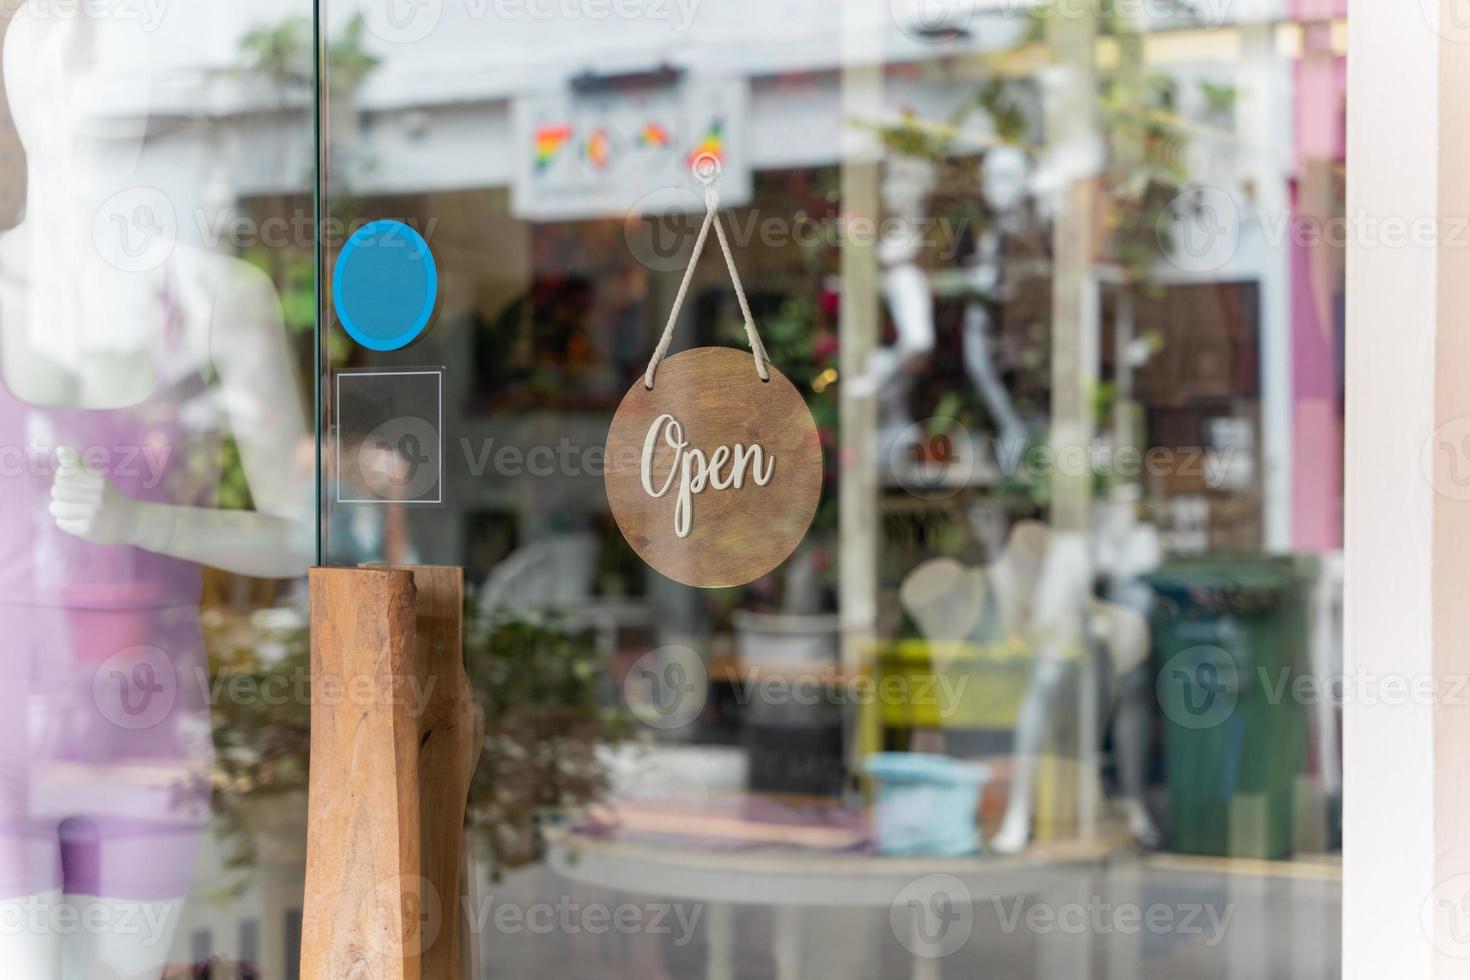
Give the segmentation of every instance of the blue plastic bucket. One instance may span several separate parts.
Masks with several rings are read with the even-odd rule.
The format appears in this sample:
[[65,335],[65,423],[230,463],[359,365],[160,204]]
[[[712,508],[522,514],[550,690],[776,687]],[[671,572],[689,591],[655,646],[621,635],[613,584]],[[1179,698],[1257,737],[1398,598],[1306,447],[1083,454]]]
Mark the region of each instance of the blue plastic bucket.
[[957,856],[977,853],[981,847],[976,814],[982,790],[991,772],[987,765],[964,762],[940,755],[896,752],[871,755],[864,763],[864,772],[876,781],[877,796],[874,808],[874,825],[878,852],[889,855],[930,856]]

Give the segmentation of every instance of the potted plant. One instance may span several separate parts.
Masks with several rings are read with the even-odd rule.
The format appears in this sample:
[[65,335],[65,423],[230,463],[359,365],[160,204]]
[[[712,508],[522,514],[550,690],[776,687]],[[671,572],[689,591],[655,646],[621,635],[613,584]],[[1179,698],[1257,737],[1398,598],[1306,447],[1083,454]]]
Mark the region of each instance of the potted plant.
[[601,797],[608,785],[608,774],[597,747],[621,741],[630,729],[624,715],[609,704],[604,685],[604,665],[596,652],[592,631],[573,626],[553,616],[506,617],[481,613],[472,602],[466,623],[466,668],[485,715],[485,746],[471,784],[469,821],[484,843],[493,875],[538,862],[546,852],[545,830],[571,818]]
[[[486,717],[485,745],[471,784],[469,822],[482,836],[495,873],[537,861],[544,852],[542,828],[597,800],[608,782],[596,746],[620,740],[628,729],[621,714],[605,705],[602,667],[589,632],[549,618],[512,620],[486,617],[470,602],[465,619],[465,669]],[[216,820],[231,854],[230,866],[244,875],[261,864],[304,863],[310,740],[310,662],[308,629],[304,617],[289,610],[269,610],[238,621],[217,611],[207,618],[211,650],[214,738],[216,751],[213,796]],[[232,692],[269,692],[276,696],[234,696]]]

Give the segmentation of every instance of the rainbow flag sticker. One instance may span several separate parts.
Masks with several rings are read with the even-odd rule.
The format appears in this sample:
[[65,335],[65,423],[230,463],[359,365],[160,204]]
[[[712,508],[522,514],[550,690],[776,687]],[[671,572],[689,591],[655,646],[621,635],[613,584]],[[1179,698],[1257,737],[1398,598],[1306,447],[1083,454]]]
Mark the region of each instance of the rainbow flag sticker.
[[671,141],[670,134],[664,126],[654,120],[644,124],[638,135],[637,142],[640,146],[660,148],[667,147]]
[[716,119],[710,126],[704,135],[691,152],[688,159],[689,164],[693,165],[695,161],[701,157],[710,157],[723,164],[725,156],[724,151],[723,120]]
[[584,145],[584,151],[587,162],[595,169],[601,170],[607,167],[610,159],[611,147],[609,136],[605,129],[599,128],[594,131]]
[[573,131],[570,125],[561,124],[538,127],[535,133],[534,145],[535,169],[542,172],[549,167],[557,154],[571,137]]

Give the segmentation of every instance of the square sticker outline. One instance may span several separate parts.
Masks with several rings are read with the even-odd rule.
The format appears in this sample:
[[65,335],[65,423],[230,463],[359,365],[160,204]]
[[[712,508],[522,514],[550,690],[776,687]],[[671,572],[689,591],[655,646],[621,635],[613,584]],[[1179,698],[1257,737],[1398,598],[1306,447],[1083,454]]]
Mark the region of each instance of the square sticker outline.
[[[333,451],[336,463],[334,482],[336,486],[335,503],[379,505],[398,504],[412,506],[444,506],[444,368],[432,369],[396,370],[352,369],[333,373],[334,391],[335,423],[333,427]],[[377,498],[359,499],[342,497],[342,460],[341,453],[342,415],[342,381],[347,378],[372,377],[432,376],[436,379],[437,395],[438,472],[437,493],[435,499],[391,500]]]

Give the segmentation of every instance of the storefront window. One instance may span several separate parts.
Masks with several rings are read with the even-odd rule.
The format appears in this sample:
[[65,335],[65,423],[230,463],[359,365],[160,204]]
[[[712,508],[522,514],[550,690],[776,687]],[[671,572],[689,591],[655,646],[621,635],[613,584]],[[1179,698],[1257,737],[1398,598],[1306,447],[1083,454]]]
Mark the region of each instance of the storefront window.
[[[311,699],[308,567],[388,563],[465,569],[464,660],[486,726],[468,809],[463,922],[468,977],[1332,976],[1341,968],[1344,0],[945,0],[544,0],[55,4],[9,4],[3,70],[12,131],[0,134],[0,620],[11,643],[0,713],[0,916],[0,976],[300,977]],[[55,924],[73,914],[110,924],[83,937]]]
[[[400,17],[339,3],[328,10],[328,49],[355,38],[374,55],[331,82],[326,212],[342,235],[324,254],[334,278],[324,357],[329,478],[322,487],[326,560],[462,564],[473,586],[466,657],[488,709],[488,735],[470,806],[479,877],[468,907],[484,975],[791,976],[1083,975],[1099,961],[1121,975],[1326,975],[1338,969],[1340,753],[1331,679],[1340,675],[1341,261],[1329,230],[1342,211],[1343,7],[1330,4],[894,4],[426,5]],[[751,352],[741,307],[713,232],[681,294],[711,189],[767,360],[800,394],[821,442],[820,499],[800,544],[776,568],[734,588],[698,588],[673,524],[628,522],[615,505],[614,415],[635,400],[670,312],[681,299],[669,354],[709,346]],[[382,269],[357,250],[397,245],[403,310],[376,327]],[[432,256],[433,315],[412,344],[393,334],[425,300],[423,254]],[[772,496],[770,527],[733,521],[729,535],[776,536],[789,502]],[[541,931],[495,917],[498,907],[563,916]],[[693,521],[728,506],[695,480]],[[604,910],[626,914],[629,929],[600,933],[586,923]],[[701,412],[696,395],[664,394],[673,417]],[[769,433],[757,393],[742,424]]]

